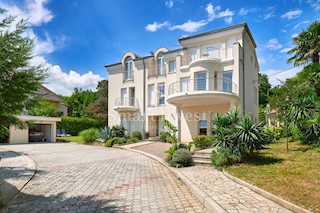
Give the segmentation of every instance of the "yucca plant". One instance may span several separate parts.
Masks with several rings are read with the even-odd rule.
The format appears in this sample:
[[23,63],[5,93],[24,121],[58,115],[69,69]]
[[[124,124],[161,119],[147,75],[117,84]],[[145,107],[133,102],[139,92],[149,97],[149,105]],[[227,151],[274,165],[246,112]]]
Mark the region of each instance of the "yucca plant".
[[247,115],[245,115],[240,121],[238,125],[235,126],[236,131],[234,135],[235,138],[238,142],[238,146],[239,152],[242,156],[243,155],[249,151],[249,154],[252,155],[254,150],[258,150],[262,149],[264,144],[270,143],[270,139],[264,129],[264,123],[259,123],[257,124],[252,122],[251,118]]

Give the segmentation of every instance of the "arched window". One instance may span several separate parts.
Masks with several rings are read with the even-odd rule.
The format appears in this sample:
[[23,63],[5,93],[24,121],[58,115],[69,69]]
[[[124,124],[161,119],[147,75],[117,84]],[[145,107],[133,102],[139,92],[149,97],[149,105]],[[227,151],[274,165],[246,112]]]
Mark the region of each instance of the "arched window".
[[158,52],[157,59],[158,75],[164,75],[165,73],[164,60],[163,56],[163,52],[160,52],[159,54]]
[[126,71],[126,80],[132,80],[132,67],[133,61],[131,57],[127,57],[125,61]]

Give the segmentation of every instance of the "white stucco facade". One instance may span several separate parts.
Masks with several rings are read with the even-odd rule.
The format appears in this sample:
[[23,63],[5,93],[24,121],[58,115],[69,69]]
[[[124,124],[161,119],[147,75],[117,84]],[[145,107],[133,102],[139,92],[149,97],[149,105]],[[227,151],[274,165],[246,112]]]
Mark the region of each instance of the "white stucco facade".
[[189,142],[195,134],[211,134],[211,126],[212,118],[215,113],[226,113],[230,107],[235,106],[239,108],[241,112],[251,114],[253,121],[258,122],[258,78],[259,66],[255,50],[256,45],[246,23],[180,39],[181,48],[171,51],[166,48],[162,47],[154,51],[153,55],[138,58],[133,52],[128,52],[123,55],[120,62],[106,66],[109,75],[109,100],[108,105],[109,109],[109,126],[120,124],[124,125],[129,132],[136,130],[149,132],[151,136],[158,136],[163,129],[161,121],[164,117],[177,126],[179,139],[183,142]]

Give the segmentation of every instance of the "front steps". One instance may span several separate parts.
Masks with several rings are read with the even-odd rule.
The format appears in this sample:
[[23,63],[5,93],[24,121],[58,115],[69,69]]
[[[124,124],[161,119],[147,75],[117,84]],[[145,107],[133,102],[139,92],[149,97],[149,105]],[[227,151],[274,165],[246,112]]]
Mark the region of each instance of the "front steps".
[[210,149],[206,149],[198,151],[195,151],[195,154],[192,156],[193,158],[194,163],[197,167],[197,165],[202,166],[210,166],[212,165],[211,160],[211,154],[213,149],[212,148]]
[[149,137],[149,138],[145,140],[150,141],[157,141],[157,142],[161,141],[160,138],[161,137]]

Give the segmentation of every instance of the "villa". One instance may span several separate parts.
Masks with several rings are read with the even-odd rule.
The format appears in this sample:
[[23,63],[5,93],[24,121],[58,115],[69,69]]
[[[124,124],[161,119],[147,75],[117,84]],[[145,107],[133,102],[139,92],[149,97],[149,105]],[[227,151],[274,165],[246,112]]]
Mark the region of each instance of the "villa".
[[107,65],[109,84],[109,110],[109,126],[118,125],[123,125],[129,133],[137,130],[143,132],[148,131],[151,137],[159,136],[161,131],[165,131],[161,121],[165,118],[178,127],[178,139],[183,142],[189,142],[196,135],[206,135],[211,134],[211,128],[212,118],[215,113],[226,113],[230,107],[236,106],[243,113],[250,113],[253,121],[258,122],[258,78],[259,66],[256,54],[256,44],[246,22],[229,27],[187,37],[179,38],[181,48],[174,50],[170,50],[164,47],[160,47],[148,56],[140,57],[132,52],[126,52],[118,63]]

